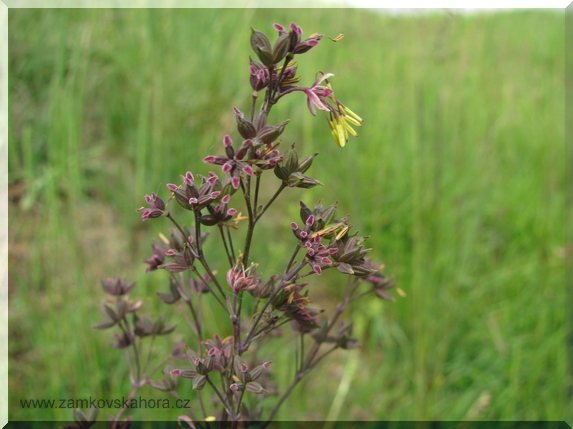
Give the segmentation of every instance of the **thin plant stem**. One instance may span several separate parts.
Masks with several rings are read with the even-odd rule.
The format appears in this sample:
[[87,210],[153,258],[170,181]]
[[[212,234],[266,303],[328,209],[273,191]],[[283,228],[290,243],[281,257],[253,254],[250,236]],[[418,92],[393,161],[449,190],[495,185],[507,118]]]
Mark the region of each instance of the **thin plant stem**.
[[236,420],[236,417],[229,406],[229,405],[215,385],[210,379],[208,375],[206,375],[206,380],[211,386],[221,401],[226,411],[231,417],[234,420]]
[[253,335],[263,315],[268,307],[272,301],[278,294],[282,289],[283,287],[287,285],[292,278],[306,265],[305,260],[296,266],[291,272],[285,273],[281,282],[279,286],[269,297],[258,314],[256,319],[246,336],[244,343],[240,346],[239,351],[239,355],[246,351],[249,345],[252,340]]
[[252,99],[250,115],[250,121],[252,122],[254,121],[254,117],[257,99],[258,97],[258,93],[256,92],[255,91],[252,95]]
[[254,209],[255,218],[254,222],[256,222],[258,215],[257,211],[258,209],[259,192],[260,188],[260,181],[262,174],[256,174],[255,186],[254,203],[253,205]]
[[261,210],[256,216],[255,218],[255,222],[257,222],[276,199],[280,194],[280,193],[288,186],[283,183],[281,183],[281,185],[269,201]]
[[[202,429],[202,426],[192,411],[190,407],[188,408],[184,408],[186,412],[193,421],[196,426],[200,429]],[[181,401],[183,402],[183,400],[177,392],[178,391],[172,390],[170,393],[176,398]]]
[[227,256],[231,267],[234,265],[233,258],[230,252],[229,246],[228,246],[222,224],[218,224],[218,228],[220,232],[221,237],[225,250]]
[[[218,303],[224,308],[227,313],[229,312],[229,311],[226,306],[221,300],[214,292],[210,285],[208,283],[198,272],[195,266],[194,265],[190,267],[190,270],[204,283]],[[212,272],[208,271],[209,277],[213,278]],[[221,292],[222,294],[222,289]]]
[[119,422],[122,416],[126,410],[128,405],[135,396],[135,395],[140,388],[142,386],[134,386],[128,396],[122,407],[114,419],[112,425],[111,424],[111,429],[116,429],[117,425]]
[[265,429],[272,420],[278,411],[278,410],[282,404],[290,394],[292,391],[304,376],[304,372],[298,372],[295,376],[293,380],[287,389],[283,394],[273,409],[270,413],[267,419],[259,429]]
[[137,338],[131,327],[128,322],[125,315],[122,320],[124,325],[122,328],[121,324],[121,320],[119,324],[121,328],[126,330],[129,337],[133,339],[132,346],[134,353],[134,357],[136,369],[135,380],[138,384],[139,383],[141,375],[140,360],[140,356],[139,349],[137,345]]
[[235,254],[232,237],[230,232],[230,228],[228,226],[227,229],[227,233],[228,241],[230,248],[232,259],[232,265],[234,265],[236,260]]
[[309,370],[313,368],[323,359],[328,355],[339,348],[337,345],[334,345],[334,346],[316,359],[311,364],[308,369],[310,369]]
[[248,226],[246,235],[245,239],[245,243],[242,257],[242,261],[244,265],[248,265],[248,259],[252,240],[253,236],[255,223],[253,209],[251,204],[250,187],[251,179],[248,175],[245,181],[246,185],[241,180],[241,188],[243,192],[247,210],[248,216]]
[[146,373],[146,370],[151,360],[151,357],[154,343],[156,335],[151,335],[150,344],[149,344],[147,356],[145,364],[143,368],[142,372],[145,376]]
[[194,257],[198,257],[197,256],[193,250],[193,247],[191,242],[189,238],[185,232],[176,220],[172,217],[171,213],[167,213],[167,217],[176,227],[182,235],[186,242],[191,252],[192,252]]
[[301,367],[304,359],[304,333],[301,332],[300,335],[300,357],[299,362],[301,363]]
[[149,377],[157,371],[157,369],[165,364],[171,359],[171,355],[168,355],[155,365],[146,375]]
[[301,248],[300,244],[299,246],[298,244],[290,259],[286,267],[285,272],[285,276],[290,269],[295,260],[296,256]]

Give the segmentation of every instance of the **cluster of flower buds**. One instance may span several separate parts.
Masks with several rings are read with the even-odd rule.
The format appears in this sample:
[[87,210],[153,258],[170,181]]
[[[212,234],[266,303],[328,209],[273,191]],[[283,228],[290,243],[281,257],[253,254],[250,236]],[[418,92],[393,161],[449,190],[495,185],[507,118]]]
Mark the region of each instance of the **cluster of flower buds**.
[[[125,295],[135,287],[135,282],[128,282],[122,278],[113,279],[109,278],[101,282],[104,291],[115,298],[114,303],[107,303],[101,306],[100,310],[105,319],[94,325],[94,328],[101,329],[107,329],[112,327],[121,322],[128,313],[134,313],[140,309],[142,305],[142,300],[132,301]],[[122,341],[126,341],[130,344],[133,340],[129,338],[118,339],[119,341],[116,345],[122,344]]]
[[156,218],[167,215],[168,213],[165,209],[165,202],[154,193],[151,195],[146,195],[145,199],[149,206],[148,208],[142,207],[136,210],[142,214],[142,220],[144,221],[150,218]]
[[273,169],[283,158],[275,147],[279,146],[275,142],[285,129],[288,121],[273,125],[266,125],[266,116],[264,112],[259,113],[253,122],[249,121],[239,109],[234,109],[237,120],[237,128],[244,140],[235,151],[231,137],[227,135],[222,139],[226,155],[210,155],[204,158],[204,162],[222,166],[223,172],[229,175],[229,182],[234,190],[239,188],[241,181],[241,174],[252,176],[254,172],[253,166],[263,170]]
[[218,372],[226,370],[233,358],[233,383],[228,387],[233,391],[239,391],[246,390],[253,393],[266,393],[266,390],[256,381],[270,365],[271,362],[267,362],[250,369],[238,355],[232,356],[232,350],[233,342],[231,336],[222,341],[219,335],[215,335],[214,339],[202,342],[202,345],[208,348],[203,359],[192,349],[187,349],[187,358],[194,369],[171,369],[170,375],[193,379],[193,389],[197,390],[201,390],[206,383],[209,372]]
[[294,23],[291,23],[289,32],[282,25],[274,24],[274,28],[279,34],[277,39],[272,47],[270,42],[265,34],[252,28],[251,39],[251,47],[263,65],[267,67],[273,67],[281,62],[288,55],[291,60],[295,55],[305,53],[313,47],[318,45],[323,36],[322,34],[313,34],[309,37],[303,40],[302,39],[303,30]]
[[337,262],[337,268],[341,273],[359,276],[365,276],[374,273],[376,270],[365,260],[365,256],[371,249],[364,248],[363,243],[368,237],[361,237],[356,234],[350,236],[347,234],[339,239],[331,239],[330,248],[335,250],[331,257]]
[[263,372],[269,368],[271,362],[266,362],[251,369],[247,365],[240,356],[236,355],[233,359],[233,379],[236,383],[232,383],[229,387],[232,391],[241,391],[245,390],[252,393],[259,394],[268,393],[261,384],[255,381],[263,374]]
[[293,144],[286,152],[281,161],[277,165],[274,170],[275,175],[282,180],[285,185],[291,187],[295,187],[308,189],[317,186],[322,186],[322,183],[315,179],[304,174],[310,167],[317,153],[299,158]]
[[201,176],[201,184],[198,186],[196,185],[194,176],[191,172],[187,172],[182,178],[183,184],[178,186],[174,184],[168,184],[167,187],[172,193],[172,197],[185,209],[199,212],[204,208],[215,202],[224,190],[218,177],[215,173],[209,172],[209,177]]
[[122,278],[117,278],[115,279],[109,278],[101,282],[101,285],[106,293],[113,296],[119,296],[127,294],[132,290],[136,282],[128,282]]
[[[295,91],[303,91],[307,96],[307,106],[312,115],[316,115],[316,109],[321,110],[329,113],[328,123],[335,140],[340,147],[344,147],[348,140],[349,134],[359,136],[353,127],[361,127],[364,120],[336,98],[332,89],[327,79],[334,75],[330,73],[323,74],[309,87],[296,86],[301,79],[296,75],[297,68],[296,64],[292,59],[297,55],[305,53],[313,47],[318,45],[324,35],[316,33],[305,39],[302,38],[302,28],[292,23],[289,31],[279,24],[273,25],[279,34],[273,46],[265,34],[252,28],[251,45],[260,62],[250,59],[250,82],[253,89],[257,92],[268,87],[274,87],[279,98],[287,93]],[[344,35],[340,35],[332,41],[339,41]],[[278,64],[286,58],[284,67]],[[322,85],[323,81],[327,85]]]
[[141,337],[150,336],[163,335],[167,334],[171,332],[175,329],[175,325],[166,325],[164,317],[162,314],[156,321],[152,321],[148,316],[144,315],[140,318],[134,313],[134,323],[135,327],[134,331],[135,335]]
[[305,291],[304,295],[300,292],[308,284],[305,283],[301,284],[291,284],[281,289],[273,298],[271,302],[273,308],[283,312],[288,319],[292,319],[293,323],[293,328],[301,332],[309,332],[318,327],[318,320],[317,316],[320,312],[319,310],[309,307],[310,301],[308,297],[308,291]]
[[301,230],[298,225],[294,222],[291,223],[291,227],[295,236],[300,240],[303,246],[307,249],[306,260],[312,268],[318,275],[322,274],[322,270],[321,265],[332,265],[332,261],[328,257],[337,251],[326,247],[321,243],[321,236],[316,233],[311,235],[310,232],[315,220],[311,214],[306,220],[304,229]]
[[171,370],[170,375],[193,379],[193,389],[197,390],[201,390],[204,386],[207,380],[207,375],[212,371],[220,371],[227,368],[231,354],[232,343],[232,339],[228,338],[222,342],[217,334],[214,340],[203,342],[202,345],[210,345],[203,359],[193,350],[188,348],[186,355],[189,362],[193,367],[192,369],[175,369]]
[[221,371],[228,367],[232,355],[233,345],[233,337],[227,337],[222,340],[219,334],[215,334],[213,339],[202,341],[201,344],[206,350],[206,356],[210,354],[216,357],[213,367],[213,371]]

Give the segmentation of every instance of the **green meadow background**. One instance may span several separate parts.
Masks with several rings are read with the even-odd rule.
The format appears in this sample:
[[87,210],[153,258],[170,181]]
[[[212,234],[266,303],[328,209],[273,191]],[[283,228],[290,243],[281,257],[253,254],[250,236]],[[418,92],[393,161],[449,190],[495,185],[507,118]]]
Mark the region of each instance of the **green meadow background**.
[[[565,396],[572,379],[566,375],[565,330],[565,259],[573,244],[565,241],[564,52],[565,15],[560,11],[528,10],[467,15],[440,11],[431,14],[391,16],[358,9],[30,9],[9,10],[9,300],[9,416],[11,420],[72,419],[72,409],[23,409],[20,399],[121,398],[131,390],[123,352],[110,347],[111,331],[94,330],[103,296],[99,279],[120,276],[139,281],[132,295],[144,298],[149,315],[167,314],[167,321],[179,325],[174,335],[157,343],[168,351],[175,340],[192,341],[179,314],[158,301],[154,292],[168,290],[166,273],[145,274],[142,260],[151,254],[150,241],[171,227],[164,218],[143,223],[135,209],[144,204],[143,196],[154,191],[166,198],[165,183],[176,182],[186,170],[206,174],[210,167],[200,161],[208,154],[222,153],[221,137],[228,132],[238,140],[232,106],[249,110],[248,62],[250,26],[272,35],[272,23],[298,23],[306,33],[346,34],[338,44],[324,38],[319,47],[298,58],[302,84],[311,85],[318,70],[335,74],[331,82],[339,99],[364,118],[364,126],[343,150],[336,146],[324,118],[310,116],[303,94],[294,94],[273,111],[272,123],[292,118],[282,138],[286,145],[296,140],[300,154],[320,153],[308,173],[326,185],[312,190],[287,190],[255,234],[260,246],[252,253],[263,273],[272,274],[294,245],[289,223],[297,220],[298,202],[339,202],[339,215],[350,213],[354,227],[369,238],[372,257],[387,264],[385,270],[408,296],[393,303],[370,300],[359,303],[350,317],[362,342],[361,350],[336,353],[299,385],[276,417],[283,420],[563,420],[573,405]],[[267,349],[278,385],[285,387],[293,374],[294,344]],[[327,273],[310,289],[314,304],[327,307],[340,297],[344,281]],[[140,409],[132,412],[135,420],[175,419],[177,411]],[[208,314],[214,331],[226,335],[225,321]],[[181,381],[180,396],[192,398],[191,382]],[[166,397],[150,388],[140,391],[144,398]],[[262,191],[270,195],[278,182],[271,173],[270,186]],[[269,396],[264,402],[269,409],[276,399]]]

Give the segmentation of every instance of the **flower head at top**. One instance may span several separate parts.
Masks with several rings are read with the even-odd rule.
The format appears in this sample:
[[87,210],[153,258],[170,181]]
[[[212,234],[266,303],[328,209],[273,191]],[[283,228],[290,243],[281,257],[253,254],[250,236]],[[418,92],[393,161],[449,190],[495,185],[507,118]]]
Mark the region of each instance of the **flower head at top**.
[[311,34],[308,38],[302,40],[303,31],[302,28],[294,23],[290,23],[290,31],[287,33],[285,28],[279,24],[274,24],[274,28],[279,32],[279,37],[288,35],[289,39],[289,51],[293,54],[302,54],[319,44],[319,42],[324,36],[323,34],[315,33]]

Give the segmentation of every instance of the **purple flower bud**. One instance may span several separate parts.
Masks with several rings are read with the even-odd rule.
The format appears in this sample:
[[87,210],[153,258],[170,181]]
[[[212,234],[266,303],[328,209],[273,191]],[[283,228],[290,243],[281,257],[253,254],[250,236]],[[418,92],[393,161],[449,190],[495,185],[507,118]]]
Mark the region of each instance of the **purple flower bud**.
[[194,177],[192,173],[191,172],[187,172],[185,176],[184,181],[188,186],[193,186],[194,182]]
[[181,374],[181,370],[179,369],[175,369],[171,371],[170,370],[170,374],[176,376],[180,376]]
[[280,32],[284,32],[286,31],[284,27],[277,23],[273,24],[274,29]]
[[308,226],[312,226],[314,223],[315,218],[313,217],[315,216],[311,215],[307,218],[306,225]]
[[223,204],[227,204],[230,200],[231,195],[229,194],[225,195],[221,200],[221,201]]
[[290,27],[292,31],[293,31],[299,35],[300,36],[302,36],[302,32],[303,34],[301,27],[297,26],[295,23],[291,23]]
[[167,184],[168,189],[172,191],[172,192],[176,192],[178,190],[178,186],[174,184]]
[[218,180],[218,176],[214,173],[213,172],[209,172],[209,176],[210,177],[206,178],[206,182],[209,183],[210,186],[214,186],[217,180]]

